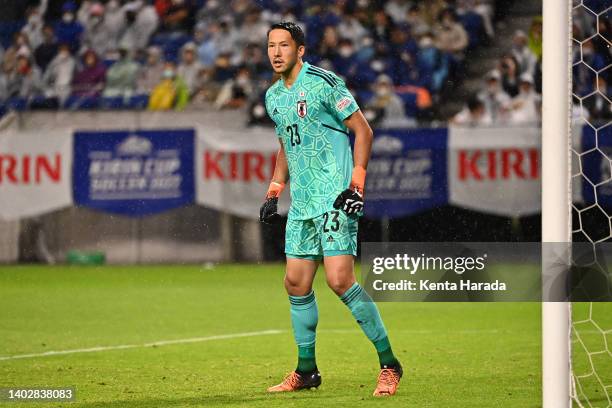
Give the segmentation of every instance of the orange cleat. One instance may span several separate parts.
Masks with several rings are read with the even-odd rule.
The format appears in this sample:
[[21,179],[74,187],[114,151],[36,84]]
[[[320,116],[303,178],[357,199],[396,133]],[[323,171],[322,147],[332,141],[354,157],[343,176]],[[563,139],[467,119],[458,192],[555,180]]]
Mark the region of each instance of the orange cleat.
[[378,378],[377,386],[373,394],[373,395],[378,397],[383,396],[390,396],[395,394],[397,390],[400,380],[403,374],[403,370],[399,363],[397,367],[389,368],[386,367],[382,368]]
[[282,383],[271,387],[266,390],[269,392],[286,392],[297,391],[303,389],[307,389],[316,388],[320,386],[321,382],[321,376],[319,371],[315,371],[310,374],[302,375],[294,371],[289,373]]

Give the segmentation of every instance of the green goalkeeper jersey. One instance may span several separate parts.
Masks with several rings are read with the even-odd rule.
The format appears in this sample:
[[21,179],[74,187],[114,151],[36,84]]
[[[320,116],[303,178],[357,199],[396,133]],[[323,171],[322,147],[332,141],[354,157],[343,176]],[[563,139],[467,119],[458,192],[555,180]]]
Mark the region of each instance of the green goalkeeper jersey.
[[353,161],[347,129],[343,121],[360,108],[346,87],[344,81],[334,74],[305,62],[291,88],[287,89],[282,78],[275,82],[267,91],[265,101],[267,112],[275,124],[276,133],[282,142],[288,163],[291,195],[290,219],[302,220],[314,218],[330,210],[337,196],[349,186],[353,167]]

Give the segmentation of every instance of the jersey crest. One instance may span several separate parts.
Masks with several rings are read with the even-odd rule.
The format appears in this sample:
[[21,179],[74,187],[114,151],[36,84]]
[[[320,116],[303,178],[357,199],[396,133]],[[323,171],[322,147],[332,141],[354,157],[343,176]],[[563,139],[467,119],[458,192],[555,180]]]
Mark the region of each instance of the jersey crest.
[[302,118],[306,117],[307,113],[307,105],[306,100],[301,100],[297,102],[297,113],[300,118]]

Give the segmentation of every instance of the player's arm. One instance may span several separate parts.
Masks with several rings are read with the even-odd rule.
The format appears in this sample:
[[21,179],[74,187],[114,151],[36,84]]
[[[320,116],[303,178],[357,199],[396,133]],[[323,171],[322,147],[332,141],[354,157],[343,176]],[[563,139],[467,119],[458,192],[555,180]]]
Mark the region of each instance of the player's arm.
[[272,183],[280,184],[284,185],[288,179],[288,164],[283,145],[281,140],[279,138],[280,147],[277,154],[276,162],[274,171],[272,179]]
[[368,122],[360,110],[357,110],[346,119],[344,120],[344,124],[354,133],[355,137],[354,150],[353,154],[354,158],[354,166],[352,174],[350,189],[357,189],[362,195],[364,190],[366,170],[370,156],[373,138],[373,132]]
[[278,151],[274,172],[267,192],[265,201],[260,210],[260,221],[269,224],[274,224],[280,222],[280,216],[277,209],[278,199],[285,186],[285,184],[288,179],[288,165],[282,141],[279,138],[280,147]]
[[342,122],[355,134],[354,154],[354,166],[349,187],[338,196],[333,204],[334,208],[343,210],[348,214],[354,214],[363,210],[363,195],[365,183],[366,170],[370,155],[373,137],[373,132],[367,121],[360,110],[356,110]]

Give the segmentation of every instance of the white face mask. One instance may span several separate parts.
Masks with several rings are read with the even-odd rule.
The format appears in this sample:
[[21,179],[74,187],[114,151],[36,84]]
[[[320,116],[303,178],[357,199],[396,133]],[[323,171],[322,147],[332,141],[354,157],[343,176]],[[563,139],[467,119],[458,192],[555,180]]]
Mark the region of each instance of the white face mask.
[[433,44],[433,40],[429,37],[423,37],[419,42],[419,46],[422,48],[427,48],[432,46]]
[[174,71],[171,69],[168,69],[164,70],[162,75],[164,79],[170,79],[174,78]]
[[378,86],[376,89],[376,94],[379,96],[387,96],[391,94],[391,89],[389,86],[383,85],[382,86]]
[[68,24],[74,21],[74,14],[70,13],[65,13],[62,18],[63,22]]
[[384,63],[383,62],[378,60],[373,60],[370,66],[374,71],[379,72],[383,71],[384,67]]
[[241,76],[236,79],[236,84],[242,86],[246,86],[249,82],[249,78],[245,76]]
[[36,14],[32,14],[28,19],[28,24],[32,26],[37,26],[40,22],[40,17]]
[[339,55],[343,57],[343,58],[347,58],[350,57],[353,53],[353,51],[351,47],[341,47],[339,50]]
[[118,1],[114,0],[110,0],[107,5],[107,9],[110,11],[114,11],[118,9],[119,8],[119,4]]

